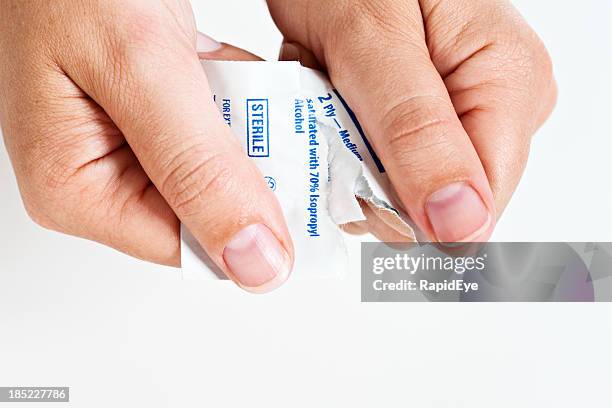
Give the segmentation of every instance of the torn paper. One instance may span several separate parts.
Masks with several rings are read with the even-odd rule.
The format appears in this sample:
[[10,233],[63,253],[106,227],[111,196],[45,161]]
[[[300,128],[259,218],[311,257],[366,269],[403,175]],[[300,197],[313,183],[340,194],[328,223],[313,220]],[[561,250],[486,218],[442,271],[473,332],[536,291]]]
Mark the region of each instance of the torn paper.
[[[366,220],[357,196],[397,225],[397,229],[414,238],[407,216],[393,206],[391,185],[381,162],[375,154],[355,116],[341,96],[321,72],[302,67],[298,62],[236,62],[202,61],[216,103],[225,121],[242,144],[246,153],[255,163],[280,202],[295,248],[294,277],[324,277],[342,274],[349,262],[340,225]],[[182,275],[184,279],[225,278],[210,260],[187,229],[181,226]]]

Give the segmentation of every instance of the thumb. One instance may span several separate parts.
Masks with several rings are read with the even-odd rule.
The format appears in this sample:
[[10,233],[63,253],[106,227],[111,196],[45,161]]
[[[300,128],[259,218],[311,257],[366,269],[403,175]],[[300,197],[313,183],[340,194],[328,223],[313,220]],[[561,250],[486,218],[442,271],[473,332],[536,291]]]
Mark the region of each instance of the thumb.
[[[155,47],[131,47],[127,49],[107,51],[106,60],[113,67],[121,67],[121,74],[109,78],[108,72],[117,72],[91,61],[84,68],[72,68],[71,77],[99,104],[103,107],[121,131],[151,180],[183,223],[192,233],[213,261],[236,283],[249,291],[263,292],[276,288],[288,278],[293,262],[293,246],[278,202],[254,164],[249,160],[229,128],[222,120],[213,99],[196,51],[196,41],[190,42],[177,34],[176,38],[148,39]],[[205,56],[221,59],[244,56],[244,52],[200,35],[197,44]],[[167,46],[158,47],[161,40]]]
[[476,150],[458,118],[443,82],[431,61],[425,44],[412,44],[406,39],[398,38],[394,45],[379,47],[375,53],[353,49],[351,55],[360,55],[350,65],[342,61],[343,70],[334,69],[339,60],[346,61],[351,51],[348,43],[334,51],[328,64],[331,78],[353,109],[361,122],[384,166],[401,202],[411,217],[430,238],[442,242],[483,241],[489,239],[495,220],[495,206],[487,177]]
[[[473,241],[487,240],[492,232],[496,217],[492,192],[484,169],[476,150],[458,117],[444,83],[431,60],[422,28],[422,17],[418,4],[401,8],[389,7],[374,11],[369,7],[361,7],[358,12],[351,12],[346,4],[334,6],[332,16],[325,12],[324,6],[308,8],[304,1],[296,2],[295,7],[302,10],[302,16],[317,16],[300,23],[292,7],[284,2],[268,0],[269,5],[277,23],[289,41],[299,42],[311,50],[328,72],[333,83],[343,95],[363,126],[383,164],[402,204],[416,224],[433,240],[444,242]],[[350,27],[339,31],[336,27]]]

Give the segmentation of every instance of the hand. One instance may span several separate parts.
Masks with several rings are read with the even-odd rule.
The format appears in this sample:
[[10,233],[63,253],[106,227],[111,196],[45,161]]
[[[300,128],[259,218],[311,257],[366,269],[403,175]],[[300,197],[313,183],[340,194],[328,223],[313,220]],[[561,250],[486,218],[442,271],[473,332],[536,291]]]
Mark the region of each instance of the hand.
[[[36,222],[48,228],[95,240],[137,257],[159,263],[177,266],[180,262],[179,219],[185,224],[217,265],[244,289],[261,292],[276,287],[288,277],[293,260],[292,244],[277,200],[218,114],[196,51],[197,35],[192,13],[188,1],[118,0],[79,1],[57,0],[44,2],[4,0],[0,8],[0,118],[6,143],[27,211]],[[254,59],[250,54],[200,35],[199,44],[207,59]]]
[[542,43],[507,0],[374,0],[335,1],[319,0],[268,0],[269,8],[286,41],[281,54],[281,59],[300,59],[307,65],[323,67],[356,113],[386,169],[402,204],[416,224],[433,240],[447,242],[487,240],[516,187],[526,163],[531,137],[550,114],[556,100],[556,88],[550,59]]

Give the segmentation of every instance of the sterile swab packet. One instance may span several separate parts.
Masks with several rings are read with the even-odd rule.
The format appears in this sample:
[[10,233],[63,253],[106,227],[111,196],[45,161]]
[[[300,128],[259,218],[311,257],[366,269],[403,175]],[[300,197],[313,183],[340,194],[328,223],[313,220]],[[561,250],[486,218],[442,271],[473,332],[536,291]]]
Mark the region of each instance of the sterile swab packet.
[[[216,103],[225,121],[242,144],[246,153],[256,164],[280,202],[295,248],[295,262],[292,276],[299,278],[342,274],[346,269],[348,258],[340,225],[366,220],[357,197],[379,211],[388,213],[414,241],[414,236],[407,216],[394,204],[391,185],[383,166],[373,150],[355,116],[341,96],[321,72],[303,67],[297,62],[258,62],[202,61]],[[184,279],[225,278],[223,274],[211,261],[188,230],[181,226],[181,250],[182,274]]]

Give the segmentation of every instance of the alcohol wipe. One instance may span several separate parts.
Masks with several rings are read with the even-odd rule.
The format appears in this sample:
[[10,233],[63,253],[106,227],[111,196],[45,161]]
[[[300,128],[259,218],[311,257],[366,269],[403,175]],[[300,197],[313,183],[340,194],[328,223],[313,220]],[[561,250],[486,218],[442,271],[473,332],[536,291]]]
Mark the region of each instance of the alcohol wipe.
[[[230,127],[249,157],[261,171],[269,187],[278,198],[294,243],[295,251],[294,278],[325,277],[343,274],[348,264],[348,255],[344,241],[343,225],[366,220],[363,205],[373,209],[398,226],[409,240],[416,241],[408,218],[393,198],[392,189],[384,167],[374,152],[355,116],[342,98],[322,72],[302,67],[298,62],[258,62],[202,61],[216,103],[226,124]],[[181,226],[181,252],[182,274],[184,279],[225,279],[224,275],[212,262],[186,228]]]

